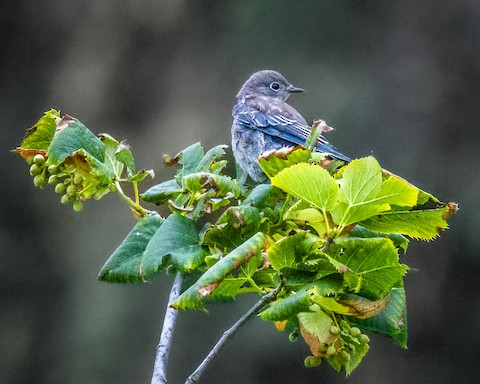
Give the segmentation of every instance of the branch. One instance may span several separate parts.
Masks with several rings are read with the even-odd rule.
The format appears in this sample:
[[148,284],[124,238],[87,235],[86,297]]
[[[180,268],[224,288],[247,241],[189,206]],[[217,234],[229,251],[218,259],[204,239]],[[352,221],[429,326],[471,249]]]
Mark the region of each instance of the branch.
[[244,324],[255,315],[256,315],[269,303],[275,299],[277,295],[283,287],[284,281],[282,277],[280,284],[273,290],[264,296],[245,314],[230,328],[224,332],[222,336],[203,361],[189,377],[185,383],[186,384],[194,384],[199,382],[201,376],[207,368],[208,366],[214,359],[225,345]]
[[179,271],[172,286],[162,328],[160,339],[156,349],[156,355],[151,384],[166,384],[167,382],[166,374],[170,350],[173,338],[173,335],[178,311],[169,305],[180,296],[183,277]]

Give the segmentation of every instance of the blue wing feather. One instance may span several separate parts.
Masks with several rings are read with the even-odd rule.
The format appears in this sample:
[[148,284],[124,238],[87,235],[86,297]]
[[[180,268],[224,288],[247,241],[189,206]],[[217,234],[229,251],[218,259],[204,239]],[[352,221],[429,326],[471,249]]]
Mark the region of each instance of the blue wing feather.
[[[281,100],[265,97],[257,97],[234,105],[232,113],[235,119],[247,128],[259,130],[271,136],[277,137],[286,141],[286,144],[304,145],[306,140],[310,134],[311,130],[305,120],[293,107]],[[320,135],[316,147],[318,151],[329,154],[336,158],[349,162],[350,158],[338,152],[324,137]]]

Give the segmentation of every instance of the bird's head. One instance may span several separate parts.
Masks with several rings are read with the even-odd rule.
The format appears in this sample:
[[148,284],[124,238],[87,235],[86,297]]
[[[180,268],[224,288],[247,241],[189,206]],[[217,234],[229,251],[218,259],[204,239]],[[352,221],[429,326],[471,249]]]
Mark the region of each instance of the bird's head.
[[299,92],[303,92],[303,89],[295,87],[291,84],[278,72],[271,70],[263,70],[253,74],[244,84],[237,95],[237,99],[247,98],[245,97],[265,96],[280,99],[286,101],[291,93]]

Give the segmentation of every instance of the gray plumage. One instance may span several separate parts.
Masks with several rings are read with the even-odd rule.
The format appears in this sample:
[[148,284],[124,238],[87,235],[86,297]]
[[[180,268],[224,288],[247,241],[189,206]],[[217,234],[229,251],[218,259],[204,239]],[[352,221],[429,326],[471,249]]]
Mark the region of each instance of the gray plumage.
[[[270,70],[264,70],[255,73],[246,81],[236,96],[237,102],[232,111],[233,120],[232,131],[232,148],[236,161],[248,174],[255,181],[262,182],[268,179],[258,165],[258,159],[259,155],[270,150],[303,145],[310,134],[311,130],[304,118],[291,106],[285,102],[292,93],[303,92],[303,89],[295,87],[288,82],[280,73]],[[320,136],[316,146],[317,150],[328,154],[332,157],[345,161],[352,161],[348,157],[338,152],[324,137]]]

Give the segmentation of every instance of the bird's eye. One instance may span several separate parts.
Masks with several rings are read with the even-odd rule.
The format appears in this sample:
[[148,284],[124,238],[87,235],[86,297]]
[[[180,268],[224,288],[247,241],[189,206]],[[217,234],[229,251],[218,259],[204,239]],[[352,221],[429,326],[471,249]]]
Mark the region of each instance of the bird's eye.
[[278,91],[280,88],[280,84],[276,82],[274,82],[270,84],[270,88],[275,91]]

